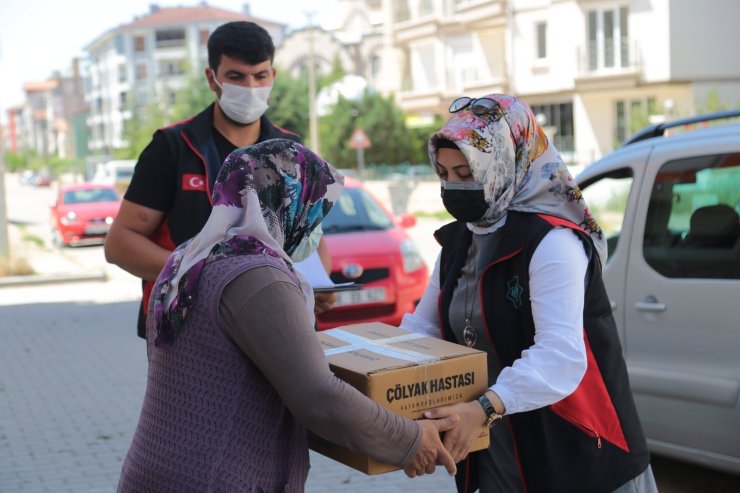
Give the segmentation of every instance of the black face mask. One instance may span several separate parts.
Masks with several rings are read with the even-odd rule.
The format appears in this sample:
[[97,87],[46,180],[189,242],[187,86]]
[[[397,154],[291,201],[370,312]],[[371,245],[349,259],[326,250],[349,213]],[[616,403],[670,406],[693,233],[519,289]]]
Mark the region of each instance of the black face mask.
[[444,188],[444,186],[441,191],[441,197],[445,208],[455,219],[466,222],[475,222],[481,219],[488,210],[488,205],[485,200],[483,188],[472,189]]

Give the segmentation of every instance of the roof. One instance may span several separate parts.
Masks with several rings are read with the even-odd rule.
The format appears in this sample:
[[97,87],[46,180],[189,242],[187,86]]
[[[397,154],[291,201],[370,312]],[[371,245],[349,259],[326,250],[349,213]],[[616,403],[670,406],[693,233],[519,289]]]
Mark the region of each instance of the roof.
[[135,19],[130,23],[121,27],[143,27],[158,26],[176,24],[182,24],[211,21],[215,19],[227,21],[232,20],[246,20],[262,24],[271,24],[279,26],[284,25],[277,22],[262,20],[245,14],[206,5],[191,7],[155,7],[149,14]]
[[39,82],[28,82],[23,85],[24,91],[28,93],[33,92],[47,91],[55,89],[59,86],[57,79],[50,79],[50,80]]

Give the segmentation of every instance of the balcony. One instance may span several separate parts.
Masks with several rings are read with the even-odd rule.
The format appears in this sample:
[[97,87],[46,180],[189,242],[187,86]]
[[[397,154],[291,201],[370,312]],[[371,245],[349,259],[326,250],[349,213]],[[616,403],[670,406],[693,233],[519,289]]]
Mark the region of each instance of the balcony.
[[577,55],[577,72],[575,83],[577,90],[604,90],[619,89],[637,86],[643,74],[643,67],[638,44],[625,42],[617,46],[607,46],[583,45],[578,48]]

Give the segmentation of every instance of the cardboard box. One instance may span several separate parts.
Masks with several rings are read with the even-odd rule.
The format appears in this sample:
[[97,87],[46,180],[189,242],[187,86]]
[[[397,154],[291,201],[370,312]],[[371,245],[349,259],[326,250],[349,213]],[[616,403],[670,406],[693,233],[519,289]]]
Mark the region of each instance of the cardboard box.
[[[334,374],[386,408],[410,419],[423,418],[424,410],[475,399],[484,393],[487,387],[487,356],[485,352],[439,339],[421,335],[381,323],[366,323],[346,326],[319,332],[319,338]],[[367,456],[349,450],[309,433],[309,447],[315,451],[367,474],[373,475],[398,470],[396,466],[380,463]],[[474,441],[471,451],[487,448],[489,444],[488,430],[482,428],[481,435]]]

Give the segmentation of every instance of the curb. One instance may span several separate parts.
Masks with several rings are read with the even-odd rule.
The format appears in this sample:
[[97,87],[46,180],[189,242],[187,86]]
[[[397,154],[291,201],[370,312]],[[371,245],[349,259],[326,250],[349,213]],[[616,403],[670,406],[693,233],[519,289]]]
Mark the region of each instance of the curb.
[[43,275],[32,275],[10,276],[0,278],[0,288],[9,287],[63,283],[77,282],[102,281],[107,281],[108,277],[106,273],[97,273],[93,274],[65,274]]

